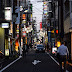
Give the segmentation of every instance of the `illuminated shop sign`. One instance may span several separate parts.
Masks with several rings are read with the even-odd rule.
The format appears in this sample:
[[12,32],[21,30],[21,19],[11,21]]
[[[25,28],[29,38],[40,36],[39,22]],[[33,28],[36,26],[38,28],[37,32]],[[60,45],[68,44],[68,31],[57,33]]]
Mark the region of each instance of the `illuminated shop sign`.
[[22,5],[21,7],[20,5],[20,11],[24,10],[23,9]]
[[9,23],[2,23],[2,28],[9,28]]
[[47,2],[44,2],[44,6],[43,7],[44,11],[44,15],[47,15]]
[[8,20],[12,20],[12,8],[10,7],[5,7],[5,19]]
[[5,56],[9,56],[9,49],[5,49]]
[[56,53],[57,49],[58,48],[52,48],[52,52],[53,54]]
[[23,14],[22,17],[22,19],[26,19],[26,14]]

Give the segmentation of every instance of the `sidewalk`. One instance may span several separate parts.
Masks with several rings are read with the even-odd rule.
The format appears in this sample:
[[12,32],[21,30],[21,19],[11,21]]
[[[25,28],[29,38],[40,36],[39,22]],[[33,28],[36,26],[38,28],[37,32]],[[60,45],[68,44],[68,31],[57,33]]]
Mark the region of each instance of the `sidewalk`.
[[[72,72],[72,61],[70,62],[68,62],[67,65],[67,70],[70,72]],[[57,60],[56,56],[50,52],[48,53],[56,60]]]
[[1,66],[0,71],[2,69],[9,64],[18,58],[20,56],[15,56],[11,57],[5,57],[2,62],[2,68]]

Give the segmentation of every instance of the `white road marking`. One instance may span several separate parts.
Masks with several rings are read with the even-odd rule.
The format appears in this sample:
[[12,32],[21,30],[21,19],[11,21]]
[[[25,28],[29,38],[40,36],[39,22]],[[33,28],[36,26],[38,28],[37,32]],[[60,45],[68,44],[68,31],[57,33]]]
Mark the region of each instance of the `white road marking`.
[[69,72],[67,69],[66,72]]
[[35,62],[31,62],[35,65],[40,62],[42,61],[37,60],[39,61],[35,60],[33,61]]
[[18,58],[11,63],[7,65],[7,66],[0,70],[0,72],[4,71],[4,70],[14,63],[21,58],[22,58],[22,56],[18,56],[20,57]]
[[[59,65],[59,61],[58,63],[48,52],[47,54]],[[67,69],[66,72],[69,72]],[[64,69],[63,66],[62,68]]]
[[59,64],[51,55],[50,57],[59,65]]

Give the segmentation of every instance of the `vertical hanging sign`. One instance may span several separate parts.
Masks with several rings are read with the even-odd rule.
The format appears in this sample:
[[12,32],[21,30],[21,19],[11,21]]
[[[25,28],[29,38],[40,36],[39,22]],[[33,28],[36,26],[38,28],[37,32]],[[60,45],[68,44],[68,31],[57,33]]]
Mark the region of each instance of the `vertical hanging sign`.
[[24,28],[22,28],[23,37],[27,36],[26,35],[26,32]]
[[23,21],[24,20],[26,19],[26,15],[24,13],[22,16]]
[[52,41],[51,40],[51,31],[48,31],[48,42]]
[[26,31],[23,31],[23,37],[27,36],[26,35]]
[[40,31],[42,28],[42,22],[40,22]]
[[5,20],[12,20],[12,8],[10,7],[5,7]]

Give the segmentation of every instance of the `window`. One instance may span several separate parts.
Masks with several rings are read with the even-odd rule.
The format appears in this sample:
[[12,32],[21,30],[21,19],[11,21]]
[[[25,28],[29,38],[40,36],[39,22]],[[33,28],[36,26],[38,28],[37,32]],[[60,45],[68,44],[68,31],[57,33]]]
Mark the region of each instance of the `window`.
[[72,0],[71,2],[71,13],[72,11]]
[[65,4],[65,17],[66,19],[69,15],[70,11],[69,1],[66,1]]

